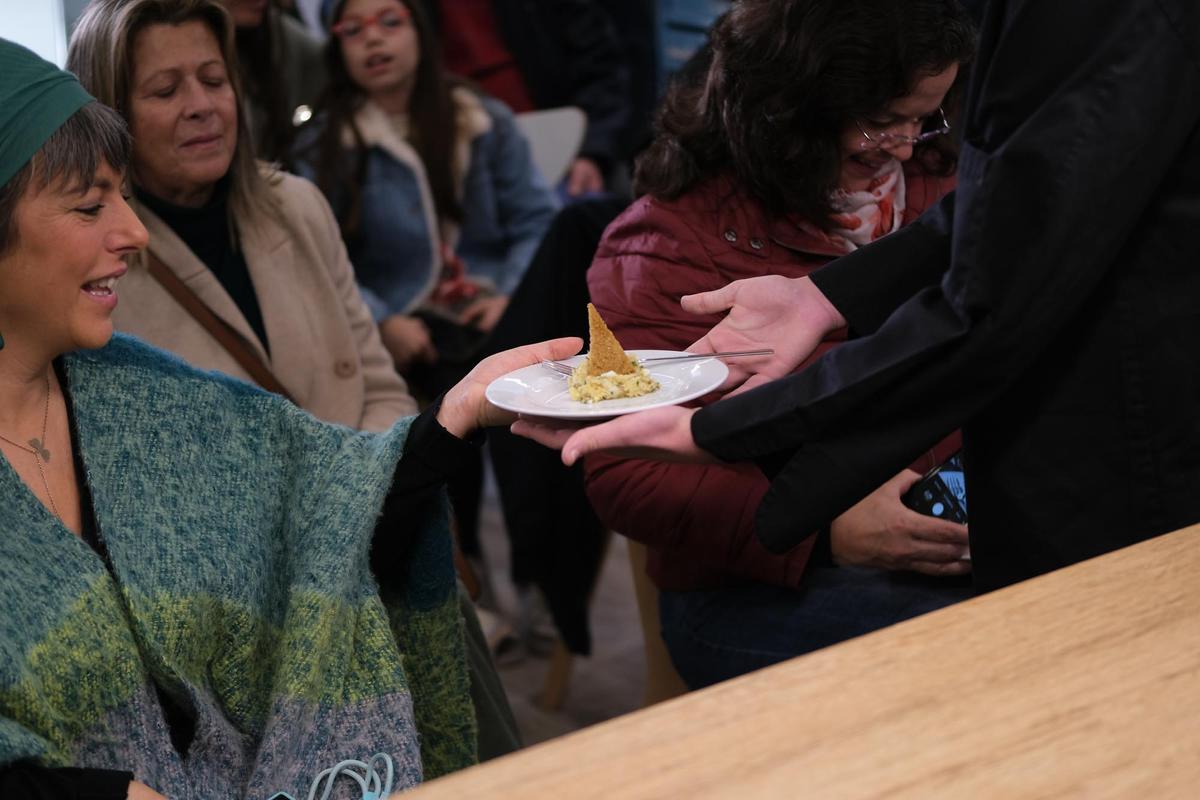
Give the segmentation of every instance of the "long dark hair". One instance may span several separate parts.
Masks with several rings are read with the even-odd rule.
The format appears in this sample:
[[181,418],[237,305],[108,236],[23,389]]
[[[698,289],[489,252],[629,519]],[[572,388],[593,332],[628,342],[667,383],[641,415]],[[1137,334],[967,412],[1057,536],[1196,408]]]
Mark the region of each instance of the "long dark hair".
[[[731,171],[771,215],[801,214],[824,226],[833,212],[830,201],[840,176],[840,134],[848,122],[878,113],[890,102],[909,93],[918,79],[971,60],[975,46],[975,27],[955,0],[740,0],[713,27],[708,48],[670,87],[656,121],[656,139],[636,163],[635,191],[671,200],[717,172]],[[951,137],[941,137],[919,147],[915,156],[929,172],[951,174],[956,163]]]
[[[345,66],[341,44],[337,36],[330,35],[325,51],[329,76],[327,87],[318,103],[314,120],[323,126],[313,145],[316,181],[327,196],[339,198],[339,220],[344,238],[351,239],[358,233],[361,214],[361,193],[365,180],[367,148],[354,121],[355,114],[366,100],[366,94],[351,78]],[[453,157],[458,125],[450,90],[453,85],[442,69],[440,52],[434,29],[419,2],[399,0],[410,13],[417,34],[419,55],[409,112],[411,143],[423,162],[435,208],[440,219],[462,221],[463,213],[455,191]],[[341,18],[347,0],[337,0],[329,19],[330,26]],[[343,129],[351,131],[355,144],[348,152],[342,138]]]

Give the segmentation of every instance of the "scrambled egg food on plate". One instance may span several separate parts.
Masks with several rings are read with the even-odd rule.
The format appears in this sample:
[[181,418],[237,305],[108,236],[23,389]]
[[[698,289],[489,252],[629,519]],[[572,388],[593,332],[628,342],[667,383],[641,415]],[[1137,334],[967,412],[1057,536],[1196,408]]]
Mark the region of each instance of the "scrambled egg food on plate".
[[590,346],[588,355],[569,378],[570,397],[577,402],[591,403],[614,399],[639,397],[656,391],[661,387],[637,361],[626,354],[593,305],[588,304]]

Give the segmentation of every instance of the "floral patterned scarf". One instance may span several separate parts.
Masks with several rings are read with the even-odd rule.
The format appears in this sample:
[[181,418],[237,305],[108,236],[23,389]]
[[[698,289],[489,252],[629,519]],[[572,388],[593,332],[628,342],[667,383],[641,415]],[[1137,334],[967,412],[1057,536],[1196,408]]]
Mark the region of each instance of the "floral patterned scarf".
[[906,202],[905,180],[901,162],[893,159],[875,176],[865,190],[853,192],[840,190],[834,193],[833,202],[836,212],[832,218],[833,226],[832,230],[823,230],[809,222],[801,221],[797,225],[807,233],[829,244],[838,251],[849,253],[899,228],[901,224]]

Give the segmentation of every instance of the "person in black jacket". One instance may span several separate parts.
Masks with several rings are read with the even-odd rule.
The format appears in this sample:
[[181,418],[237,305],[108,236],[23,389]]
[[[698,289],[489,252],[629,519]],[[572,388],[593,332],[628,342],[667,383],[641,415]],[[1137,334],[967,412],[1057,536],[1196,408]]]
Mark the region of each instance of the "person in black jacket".
[[327,81],[321,43],[297,19],[259,0],[221,0],[235,22],[239,75],[246,94],[247,118],[258,158],[287,165],[290,159],[296,126],[306,118]]
[[[1189,0],[995,0],[988,8],[966,108],[958,190],[916,223],[803,279],[757,278],[684,300],[687,309],[708,313],[729,309],[728,317],[692,348],[700,351],[773,345],[777,355],[736,376],[755,388],[701,410],[673,408],[629,416],[573,435],[520,422],[516,430],[562,446],[568,464],[591,450],[625,447],[642,456],[756,461],[774,481],[757,514],[756,534],[773,551],[790,549],[822,520],[841,512],[950,429],[963,427],[973,570],[978,589],[993,589],[1200,521],[1200,236],[1200,6]],[[827,331],[846,324],[856,338],[798,375],[781,379]]]
[[[587,116],[587,127],[580,151],[567,176],[567,191],[571,196],[601,190],[613,167],[625,158],[627,129],[630,121],[629,69],[623,47],[605,7],[596,0],[498,0],[464,3],[459,0],[423,0],[440,32],[448,70],[481,84],[485,90],[509,104],[517,112],[571,105],[580,107]],[[497,78],[515,65],[515,75]]]

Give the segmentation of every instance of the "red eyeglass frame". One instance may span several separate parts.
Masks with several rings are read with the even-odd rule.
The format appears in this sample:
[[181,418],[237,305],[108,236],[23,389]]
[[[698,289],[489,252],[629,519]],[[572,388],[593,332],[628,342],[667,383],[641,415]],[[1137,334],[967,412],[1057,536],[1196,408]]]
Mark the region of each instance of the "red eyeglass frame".
[[389,30],[380,24],[380,20],[386,15],[393,14],[397,16],[402,23],[411,23],[412,15],[408,8],[385,8],[369,16],[350,19],[343,19],[331,26],[330,31],[340,38],[348,38],[345,29],[351,21],[361,26],[361,30],[353,35],[360,35],[373,25],[379,26],[381,31],[387,32]]

